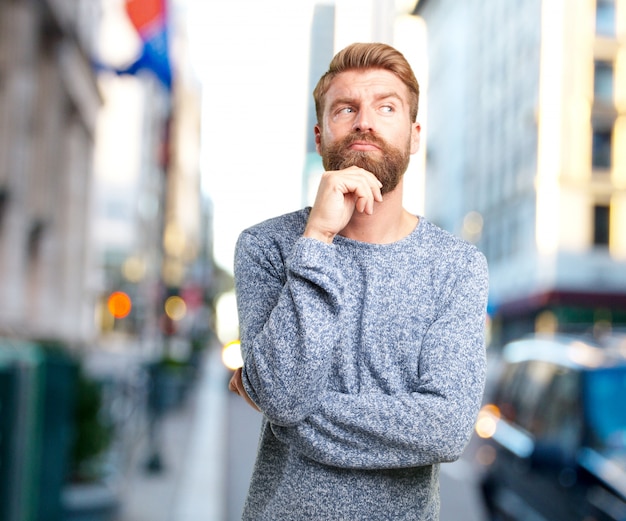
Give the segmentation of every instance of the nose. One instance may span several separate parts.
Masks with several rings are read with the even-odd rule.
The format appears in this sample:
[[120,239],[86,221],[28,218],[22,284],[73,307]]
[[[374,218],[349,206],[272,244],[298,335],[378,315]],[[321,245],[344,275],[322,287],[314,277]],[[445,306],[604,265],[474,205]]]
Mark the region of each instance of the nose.
[[353,123],[352,131],[363,132],[374,131],[373,123],[374,119],[373,115],[370,110],[365,108],[361,108],[357,113]]

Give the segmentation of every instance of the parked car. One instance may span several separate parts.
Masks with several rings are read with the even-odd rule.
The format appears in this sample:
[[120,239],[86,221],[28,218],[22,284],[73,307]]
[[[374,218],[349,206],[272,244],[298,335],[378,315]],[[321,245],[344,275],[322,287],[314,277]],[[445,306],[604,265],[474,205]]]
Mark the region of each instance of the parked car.
[[543,521],[626,521],[626,342],[622,339],[603,346],[575,337],[546,337],[534,336],[509,343],[503,350],[501,371],[490,395],[490,402],[483,407],[476,425],[482,445],[479,450],[486,465],[481,488],[492,520]]

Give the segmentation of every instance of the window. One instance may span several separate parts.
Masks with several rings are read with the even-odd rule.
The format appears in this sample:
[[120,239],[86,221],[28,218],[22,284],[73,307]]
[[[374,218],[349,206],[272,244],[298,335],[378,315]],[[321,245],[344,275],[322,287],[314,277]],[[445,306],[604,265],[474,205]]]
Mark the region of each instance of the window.
[[523,363],[507,365],[501,378],[497,388],[497,393],[494,400],[501,412],[503,418],[513,423],[517,421],[519,405],[519,398],[520,390],[524,382],[523,377],[524,365]]
[[592,441],[593,445],[601,449],[623,450],[626,446],[626,439],[623,434],[626,430],[626,410],[621,399],[626,391],[626,369],[617,367],[616,368],[604,369],[588,373],[585,382],[586,410],[591,425]]
[[565,368],[561,368],[555,372],[554,377],[544,396],[539,408],[534,426],[536,430],[534,434],[542,438],[543,442],[558,447],[569,455],[573,454],[579,445],[582,434],[583,415],[580,400],[580,378],[577,372]]
[[596,32],[598,35],[609,36],[615,36],[615,0],[597,0],[596,5]]
[[499,384],[499,389],[494,402],[499,408],[504,419],[517,426],[532,433],[534,427],[533,422],[536,408],[541,402],[546,389],[555,371],[555,367],[548,363],[540,361],[529,361],[509,365],[506,369]]
[[600,169],[609,169],[611,166],[611,152],[612,132],[611,128],[607,130],[603,129],[594,129],[592,139],[592,167]]
[[608,205],[596,205],[594,208],[593,244],[597,246],[605,246],[609,244],[610,209]]
[[602,61],[595,61],[594,68],[594,95],[597,101],[612,102],[613,100],[613,80],[614,70],[612,62]]

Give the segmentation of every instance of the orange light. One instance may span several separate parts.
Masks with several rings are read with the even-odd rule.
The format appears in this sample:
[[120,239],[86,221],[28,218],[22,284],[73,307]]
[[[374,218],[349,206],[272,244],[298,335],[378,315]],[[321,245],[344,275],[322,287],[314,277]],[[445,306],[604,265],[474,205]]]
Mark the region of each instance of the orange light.
[[478,436],[482,438],[489,438],[493,436],[496,430],[497,426],[497,420],[493,417],[487,416],[483,416],[478,419],[475,426],[475,430]]
[[116,318],[120,319],[126,317],[130,312],[132,308],[132,303],[130,297],[125,293],[120,291],[116,291],[111,294],[108,299],[107,305],[108,309],[112,315]]
[[482,438],[489,438],[493,436],[497,428],[497,424],[501,416],[499,408],[491,403],[483,407],[479,413],[475,426],[475,430],[478,436]]
[[479,412],[479,416],[481,415],[488,414],[492,415],[498,419],[501,417],[501,412],[499,408],[494,404],[486,404],[486,405],[482,407],[481,411]]

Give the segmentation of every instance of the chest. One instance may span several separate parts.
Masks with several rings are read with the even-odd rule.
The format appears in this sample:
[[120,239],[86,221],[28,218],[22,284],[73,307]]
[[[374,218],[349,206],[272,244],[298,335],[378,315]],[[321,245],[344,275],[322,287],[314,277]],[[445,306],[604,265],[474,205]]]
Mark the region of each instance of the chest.
[[339,322],[339,341],[333,362],[333,384],[344,392],[359,392],[380,391],[391,394],[413,390],[419,385],[420,371],[420,360],[427,348],[424,344],[429,328],[440,312],[446,288],[428,269],[404,269],[398,266],[382,266],[369,264],[352,266],[346,273],[343,304]]

